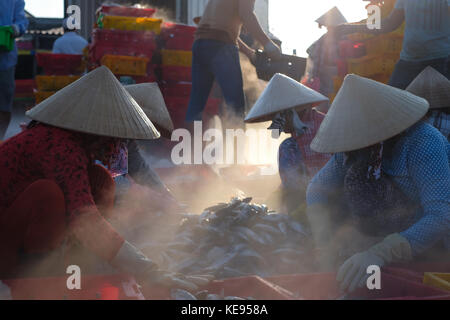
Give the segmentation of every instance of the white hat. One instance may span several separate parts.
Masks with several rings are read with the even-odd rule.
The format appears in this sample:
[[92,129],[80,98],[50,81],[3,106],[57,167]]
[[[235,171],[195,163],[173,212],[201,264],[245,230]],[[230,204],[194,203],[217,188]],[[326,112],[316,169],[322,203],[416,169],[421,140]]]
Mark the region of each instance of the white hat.
[[245,119],[245,122],[251,123],[269,121],[278,113],[282,111],[294,108],[302,108],[311,107],[313,103],[318,103],[328,101],[328,98],[317,92],[303,85],[297,81],[285,75],[277,73],[272,78],[266,88],[253,107]]
[[443,75],[430,66],[428,66],[419,74],[407,88],[406,90],[427,100],[430,104],[430,109],[449,108],[450,106],[450,81]]
[[420,120],[430,107],[427,101],[406,91],[402,90],[365,78],[352,74],[346,76],[343,84],[332,104],[315,137],[311,144],[311,149],[317,152],[328,153],[346,152],[361,149],[389,139],[399,134]]
[[27,112],[27,116],[34,120],[57,127],[95,135],[127,139],[153,139],[161,137],[159,133],[141,108],[107,67],[98,68],[57,92]]
[[323,15],[316,20],[315,22],[316,22],[321,26],[331,27],[339,25],[347,22],[346,18],[343,15],[337,7],[334,7],[328,11]]
[[129,85],[125,86],[126,89],[141,107],[148,117],[163,134],[166,130],[166,136],[170,136],[174,128],[172,120],[165,103],[163,96],[157,83],[143,83],[141,84]]

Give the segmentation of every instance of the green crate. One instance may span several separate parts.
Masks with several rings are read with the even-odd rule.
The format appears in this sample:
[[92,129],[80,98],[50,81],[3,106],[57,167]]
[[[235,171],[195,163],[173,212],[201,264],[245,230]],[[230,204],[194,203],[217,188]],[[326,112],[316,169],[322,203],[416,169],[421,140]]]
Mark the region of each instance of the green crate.
[[10,51],[13,49],[14,45],[14,41],[13,34],[14,32],[11,26],[1,26],[0,29],[0,51]]

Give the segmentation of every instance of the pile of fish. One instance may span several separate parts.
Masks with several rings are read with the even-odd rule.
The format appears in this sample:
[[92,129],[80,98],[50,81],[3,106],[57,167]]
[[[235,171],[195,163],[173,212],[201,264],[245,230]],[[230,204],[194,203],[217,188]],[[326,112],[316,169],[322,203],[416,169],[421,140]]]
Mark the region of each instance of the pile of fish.
[[169,242],[160,255],[159,263],[161,267],[171,271],[187,274],[210,274],[219,279],[251,275],[257,275],[264,277],[273,275],[305,272],[312,269],[310,255],[310,236],[304,226],[292,219],[287,215],[270,212],[266,206],[251,203],[252,198],[239,199],[234,197],[230,203],[222,203],[204,210],[201,215],[184,215],[173,241]]
[[250,297],[245,298],[234,296],[225,296],[223,292],[219,294],[213,294],[206,290],[201,291],[194,294],[191,293],[185,290],[179,289],[174,289],[172,290],[171,291],[171,298],[174,300],[255,300],[254,298]]

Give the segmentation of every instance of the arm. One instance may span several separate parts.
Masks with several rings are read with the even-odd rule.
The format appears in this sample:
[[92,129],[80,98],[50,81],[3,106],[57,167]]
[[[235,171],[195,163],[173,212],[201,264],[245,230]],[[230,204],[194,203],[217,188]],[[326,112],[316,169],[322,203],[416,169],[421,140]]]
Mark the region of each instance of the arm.
[[255,0],[240,0],[239,3],[239,14],[242,20],[245,27],[252,36],[257,40],[264,46],[271,41],[265,33],[262,28],[254,12]]
[[335,28],[330,28],[331,32],[334,32],[338,34],[343,35],[355,33],[362,33],[373,34],[375,35],[389,33],[394,31],[401,26],[405,19],[404,10],[396,7],[392,12],[389,17],[381,21],[381,29],[369,29],[366,24],[344,24],[340,25]]
[[24,10],[25,4],[23,0],[18,0],[20,1],[15,1],[14,10],[14,14],[13,25],[14,25],[17,32],[16,37],[23,35],[26,31],[28,27],[29,22],[26,17],[25,15],[25,11]]
[[331,217],[332,213],[329,209],[329,202],[336,191],[342,190],[344,181],[345,171],[343,163],[343,154],[335,154],[321,170],[314,177],[308,186],[306,198],[308,207],[307,212],[308,219],[311,227],[316,246],[317,247],[321,247],[326,245],[330,237],[330,233],[332,228]]
[[163,192],[168,192],[167,188],[156,173],[147,163],[140,153],[138,144],[132,139],[128,144],[128,168],[130,176],[140,185],[145,185],[153,189]]
[[421,219],[408,229],[401,233],[410,243],[414,256],[429,248],[450,232],[450,170],[444,142],[433,135],[429,134],[420,139],[416,139],[410,146],[410,155],[408,158],[408,170],[420,194],[419,199],[423,209],[423,215]]
[[253,60],[255,56],[255,50],[254,50],[248,46],[239,38],[238,37],[238,42],[239,50],[245,54],[250,60],[250,61],[254,61]]

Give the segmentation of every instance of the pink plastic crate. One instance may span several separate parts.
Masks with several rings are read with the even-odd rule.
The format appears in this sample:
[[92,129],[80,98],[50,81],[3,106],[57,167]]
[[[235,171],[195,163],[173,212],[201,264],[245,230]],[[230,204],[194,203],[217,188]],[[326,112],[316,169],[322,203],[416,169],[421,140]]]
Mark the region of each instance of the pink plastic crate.
[[169,23],[163,23],[162,29],[161,36],[165,43],[164,46],[166,49],[175,50],[191,50],[194,40],[195,33],[198,28],[186,25]]
[[162,80],[166,81],[183,82],[191,82],[192,80],[192,71],[191,67],[168,66],[167,66],[163,66],[161,67],[162,73]]
[[81,55],[60,54],[44,53],[38,53],[36,56],[38,65],[44,69],[45,74],[50,75],[64,75],[79,74],[83,71],[82,68],[83,56]]
[[382,272],[381,277],[381,290],[377,290],[359,289],[350,294],[346,294],[340,291],[339,286],[337,282],[335,273],[318,273],[278,276],[265,279],[276,284],[291,292],[297,299],[318,300],[336,300],[344,297],[347,299],[359,299],[382,300],[441,299],[450,300],[450,295],[448,292],[430,287],[422,284],[411,281]]
[[156,10],[157,9],[149,8],[138,8],[122,6],[114,6],[102,5],[101,8],[101,13],[117,16],[141,17],[151,17],[155,14]]
[[163,93],[164,96],[172,96],[185,97],[189,97],[192,89],[192,83],[188,82],[166,82],[161,85],[161,89]]
[[12,296],[14,300],[143,300],[144,298],[134,278],[126,275],[112,275],[108,276],[96,275],[81,276],[81,290],[69,290],[67,287],[67,277],[33,278],[25,279],[3,280],[3,282],[10,287]]

